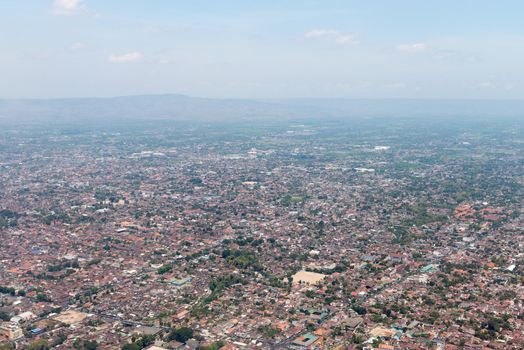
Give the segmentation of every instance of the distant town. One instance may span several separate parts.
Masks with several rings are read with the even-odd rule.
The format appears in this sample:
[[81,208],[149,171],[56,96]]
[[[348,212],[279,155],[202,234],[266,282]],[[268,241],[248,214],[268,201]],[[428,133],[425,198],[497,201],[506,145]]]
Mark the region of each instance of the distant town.
[[0,350],[91,349],[153,350],[314,349],[428,349],[451,350],[524,349],[524,146],[522,119],[428,118],[373,118],[270,120],[255,122],[137,122],[87,127],[82,124],[5,126],[0,131]]

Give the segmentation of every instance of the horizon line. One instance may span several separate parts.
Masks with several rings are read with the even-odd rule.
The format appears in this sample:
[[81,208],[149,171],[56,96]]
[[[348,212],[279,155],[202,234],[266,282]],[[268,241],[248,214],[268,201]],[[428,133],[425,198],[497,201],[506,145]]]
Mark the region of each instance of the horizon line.
[[520,98],[481,98],[459,97],[215,97],[197,96],[188,94],[172,92],[174,93],[162,93],[118,95],[106,96],[85,96],[63,97],[0,97],[0,101],[40,101],[63,100],[81,100],[98,99],[96,100],[140,97],[157,97],[166,96],[164,97],[174,96],[197,99],[214,100],[220,100],[225,101],[229,100],[242,101],[266,101],[317,100],[322,100],[326,101],[335,100],[375,101],[464,101],[470,101],[474,102],[485,101],[489,102],[500,101],[524,101],[524,97]]

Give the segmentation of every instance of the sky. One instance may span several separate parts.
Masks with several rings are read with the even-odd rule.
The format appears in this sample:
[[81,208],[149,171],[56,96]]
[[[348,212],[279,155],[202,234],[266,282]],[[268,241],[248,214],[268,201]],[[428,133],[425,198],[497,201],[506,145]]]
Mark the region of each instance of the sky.
[[189,0],[0,0],[0,98],[34,98],[101,97],[129,95],[174,93],[204,97],[229,98],[415,98],[524,99],[524,1],[514,0]]

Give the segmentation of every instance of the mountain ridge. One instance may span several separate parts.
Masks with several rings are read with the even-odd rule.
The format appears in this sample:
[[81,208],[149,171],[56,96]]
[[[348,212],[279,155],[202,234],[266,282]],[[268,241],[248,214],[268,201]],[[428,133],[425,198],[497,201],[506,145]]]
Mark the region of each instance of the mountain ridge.
[[45,99],[0,99],[0,121],[14,120],[19,121],[65,121],[114,120],[118,121],[133,120],[170,120],[193,121],[226,121],[282,118],[289,119],[372,117],[382,117],[395,116],[414,117],[435,116],[520,117],[524,117],[524,100],[425,99],[347,99],[343,98],[323,99],[306,98],[288,99],[237,99],[233,98],[221,99],[189,96],[178,94],[160,94],[158,95],[139,95],[108,97],[67,98]]

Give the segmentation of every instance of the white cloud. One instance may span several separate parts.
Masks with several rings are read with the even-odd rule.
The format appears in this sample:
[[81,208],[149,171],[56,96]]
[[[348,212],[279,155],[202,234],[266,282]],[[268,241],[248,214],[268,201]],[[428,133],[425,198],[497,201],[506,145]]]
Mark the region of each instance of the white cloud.
[[309,31],[304,34],[304,38],[309,39],[325,39],[333,41],[338,44],[342,45],[353,44],[355,45],[360,43],[352,34],[344,33],[336,30],[328,29],[314,29]]
[[80,42],[76,42],[74,43],[69,47],[73,50],[81,50],[86,48],[88,46],[84,43]]
[[108,58],[108,62],[115,63],[129,63],[138,62],[142,60],[143,56],[143,54],[139,52],[131,52],[126,54],[118,55],[110,55]]
[[410,53],[418,53],[426,51],[428,47],[428,45],[424,43],[414,43],[412,44],[402,44],[397,46],[397,50],[401,52]]
[[54,15],[69,16],[77,14],[82,11],[85,7],[82,0],[53,0],[53,7],[52,12]]

